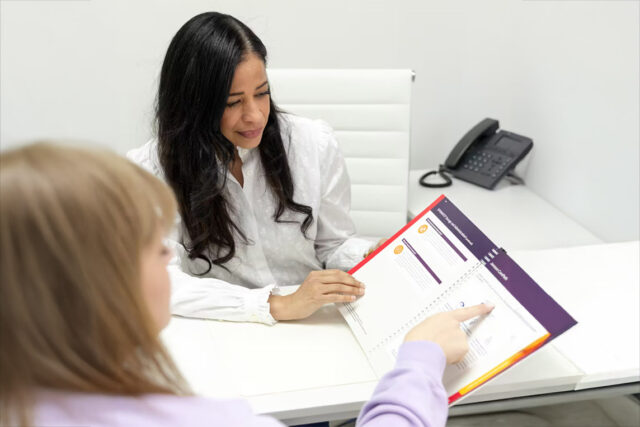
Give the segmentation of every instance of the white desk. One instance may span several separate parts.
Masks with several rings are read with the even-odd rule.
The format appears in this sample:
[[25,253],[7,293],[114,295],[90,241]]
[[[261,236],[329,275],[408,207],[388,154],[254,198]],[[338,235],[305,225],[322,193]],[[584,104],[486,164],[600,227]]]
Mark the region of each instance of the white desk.
[[[272,327],[256,324],[219,322],[174,318],[163,335],[178,365],[197,393],[214,397],[242,396],[248,399],[255,411],[272,415],[290,424],[354,417],[373,391],[376,379],[362,351],[336,309],[329,305],[309,318],[298,322],[281,322]],[[580,322],[578,326],[488,384],[450,411],[457,414],[502,409],[515,403],[524,406],[558,400],[558,395],[567,399],[576,394],[574,390],[633,383],[631,392],[640,392],[637,358],[638,323],[631,320],[638,317],[638,265],[628,261],[638,257],[638,243],[623,247],[614,255],[603,266],[597,263],[599,252],[582,248],[553,251],[511,252],[529,273]],[[541,249],[546,233],[553,246],[562,246],[598,243],[598,239],[523,187],[509,187],[481,196],[457,182],[446,194],[495,241],[508,249]],[[442,192],[431,190],[435,197],[421,189],[410,192],[410,209],[420,206],[420,210]],[[591,277],[611,278],[618,277],[616,285],[605,290],[598,281],[586,280]],[[594,299],[586,292],[575,298],[575,283],[565,287],[568,282],[587,283]],[[635,340],[618,340],[611,333],[623,321],[626,329],[620,336],[635,335]],[[495,211],[497,206],[509,206],[504,211],[508,216],[497,219],[486,212]],[[509,222],[520,223],[530,231],[532,218],[539,226],[537,232],[523,231]],[[556,263],[549,267],[549,263],[561,255],[570,260],[563,269]],[[622,306],[627,316],[612,316]],[[598,323],[592,313],[598,312],[603,323]],[[609,351],[605,352],[594,341],[603,343]],[[616,393],[629,393],[628,389],[616,388]],[[505,232],[503,226],[510,228],[513,235]]]
[[580,323],[553,341],[553,345],[576,365],[584,374],[577,383],[576,390],[607,386],[640,381],[640,258],[639,241],[587,246],[534,251],[512,252],[513,258],[536,278],[545,288]]
[[495,190],[487,190],[454,178],[453,185],[445,188],[427,188],[419,185],[418,181],[424,170],[411,170],[409,177],[409,189],[408,210],[411,217],[416,216],[440,195],[444,194],[456,204],[489,238],[509,251],[518,250],[527,250],[586,245],[602,243],[602,240],[554,207],[525,186],[511,185],[504,180],[500,182]]

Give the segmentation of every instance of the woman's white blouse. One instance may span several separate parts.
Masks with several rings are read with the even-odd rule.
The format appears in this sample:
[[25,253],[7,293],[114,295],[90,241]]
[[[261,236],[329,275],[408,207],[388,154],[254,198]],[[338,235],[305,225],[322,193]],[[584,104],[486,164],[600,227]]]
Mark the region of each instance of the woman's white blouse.
[[[208,264],[201,259],[190,260],[179,241],[188,241],[185,229],[178,223],[176,230],[179,238],[169,239],[175,255],[169,266],[172,285],[172,313],[180,316],[236,321],[248,321],[275,324],[267,299],[275,286],[300,285],[311,271],[325,269],[348,270],[357,264],[371,245],[370,241],[355,237],[355,227],[349,215],[350,203],[350,183],[345,164],[332,130],[325,122],[284,114],[280,118],[282,136],[294,184],[294,201],[312,207],[314,220],[304,237],[299,227],[304,215],[286,210],[280,220],[294,220],[294,223],[275,223],[276,200],[268,187],[257,150],[240,150],[244,187],[229,172],[227,176],[226,197],[232,208],[232,217],[247,238],[245,242],[236,237],[236,256],[225,264],[226,269],[214,265],[207,274],[196,276],[207,270]],[[126,156],[164,180],[164,175],[158,160],[156,140],[151,140],[142,147],[127,152]]]

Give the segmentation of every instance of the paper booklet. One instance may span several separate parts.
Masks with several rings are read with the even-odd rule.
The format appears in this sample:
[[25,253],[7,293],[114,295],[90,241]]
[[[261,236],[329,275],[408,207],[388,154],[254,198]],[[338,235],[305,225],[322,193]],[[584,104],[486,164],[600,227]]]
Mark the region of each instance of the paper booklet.
[[496,305],[491,313],[464,322],[460,325],[468,337],[469,351],[461,362],[446,367],[443,382],[451,405],[478,387],[535,351],[574,325],[576,321],[531,279],[505,251],[490,240],[448,199],[443,195],[374,252],[349,272],[366,285],[365,296],[353,302],[340,305],[339,309],[362,347],[377,376],[381,377],[394,366],[398,349],[408,331],[424,319],[436,313],[486,302]]

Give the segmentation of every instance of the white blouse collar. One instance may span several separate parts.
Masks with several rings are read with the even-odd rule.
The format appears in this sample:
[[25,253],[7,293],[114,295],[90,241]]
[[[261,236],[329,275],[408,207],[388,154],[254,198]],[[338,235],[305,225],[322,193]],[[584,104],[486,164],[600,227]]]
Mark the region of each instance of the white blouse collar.
[[244,163],[249,156],[253,149],[248,149],[240,147],[237,147],[238,155],[241,161]]

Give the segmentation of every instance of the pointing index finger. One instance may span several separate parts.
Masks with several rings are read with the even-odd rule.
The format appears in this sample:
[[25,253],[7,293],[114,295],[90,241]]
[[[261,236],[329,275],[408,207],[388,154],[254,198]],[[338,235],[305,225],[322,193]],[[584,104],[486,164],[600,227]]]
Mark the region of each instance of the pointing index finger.
[[454,318],[460,322],[464,322],[480,315],[486,314],[493,310],[494,306],[484,303],[476,305],[458,309],[451,311],[451,313],[454,317]]

